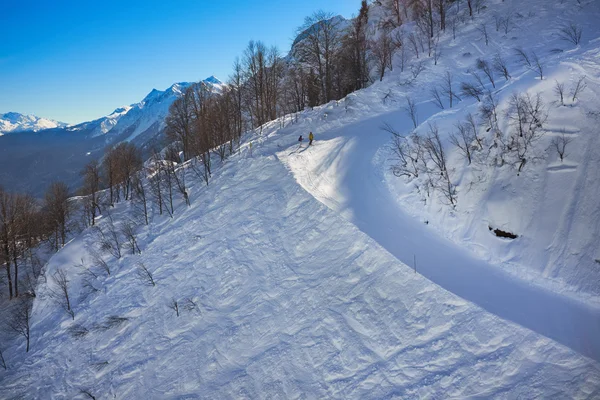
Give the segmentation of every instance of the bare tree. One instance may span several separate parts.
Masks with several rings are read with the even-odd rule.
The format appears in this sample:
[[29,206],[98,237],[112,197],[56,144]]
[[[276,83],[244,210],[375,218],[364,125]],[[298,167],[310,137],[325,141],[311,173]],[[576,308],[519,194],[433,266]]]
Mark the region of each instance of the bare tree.
[[495,89],[495,82],[493,70],[492,66],[485,60],[480,58],[479,60],[478,58],[476,65],[477,69],[481,71],[485,74],[492,85]]
[[425,70],[425,66],[423,62],[418,62],[412,65],[411,66],[411,71],[412,79],[415,80],[417,79],[421,72],[422,72]]
[[521,64],[522,65],[528,68],[532,68],[533,67],[532,62],[529,55],[528,55],[526,51],[521,48],[515,48],[514,50],[516,55],[518,59]]
[[479,109],[479,112],[483,121],[488,121],[488,126],[487,131],[492,130],[496,132],[499,131],[497,110],[498,104],[498,100],[496,96],[492,93],[488,92],[483,99]]
[[26,352],[28,352],[30,348],[30,327],[31,313],[29,301],[25,300],[22,300],[17,303],[13,310],[12,317],[8,322],[8,329],[21,336],[23,336],[26,341]]
[[540,80],[543,80],[544,74],[544,67],[541,61],[535,52],[532,52],[531,58],[533,62],[533,70],[536,71],[540,78]]
[[572,91],[572,101],[575,102],[581,92],[587,88],[587,85],[585,81],[585,76],[581,76],[578,80],[575,87]]
[[482,88],[473,84],[469,82],[462,82],[461,85],[461,92],[463,96],[472,97],[478,101],[479,103],[484,93],[484,92]]
[[510,99],[507,113],[513,132],[506,146],[508,151],[516,156],[516,161],[519,165],[518,170],[519,174],[528,160],[537,158],[532,151],[532,146],[544,134],[543,125],[547,118],[547,114],[545,106],[539,93],[534,98],[527,94],[522,94],[514,93]]
[[581,42],[582,32],[582,28],[574,22],[571,22],[565,25],[564,25],[559,29],[558,34],[559,38],[565,41],[570,42],[577,46]]
[[423,146],[425,153],[434,166],[433,170],[429,170],[431,182],[437,190],[438,189],[453,207],[456,205],[456,190],[451,181],[447,167],[447,161],[444,149],[441,141],[438,126],[429,124],[429,130],[428,134],[425,138]]
[[469,124],[460,122],[455,125],[459,132],[456,132],[451,133],[450,138],[451,143],[457,147],[462,155],[468,160],[469,166],[472,162],[471,147],[474,140],[474,134]]
[[444,80],[442,86],[442,94],[448,98],[450,108],[454,107],[453,106],[453,100],[455,99],[460,102],[461,98],[457,95],[453,89],[452,80],[452,74],[448,71],[447,70],[444,76]]
[[100,188],[100,168],[98,162],[95,160],[91,160],[84,168],[81,172],[84,181],[82,191],[86,197],[84,205],[84,209],[86,213],[89,225],[94,226],[96,216],[102,213],[100,206],[100,196],[99,192]]
[[90,253],[94,266],[99,269],[103,271],[107,276],[111,276],[111,272],[109,264],[104,260],[102,256],[99,252],[95,250],[91,250]]
[[432,95],[434,104],[440,108],[441,109],[445,109],[442,98],[442,94],[436,85],[432,89],[430,89],[430,94]]
[[478,128],[479,126],[473,114],[469,113],[468,113],[466,117],[466,123],[473,134],[480,150],[483,146],[483,140],[478,135]]
[[415,130],[418,125],[418,116],[416,104],[412,98],[410,97],[406,97],[407,104],[404,108],[407,113],[411,119],[413,123]]
[[69,281],[65,272],[61,269],[57,269],[53,276],[54,282],[57,288],[52,290],[51,294],[55,301],[64,309],[67,314],[71,316],[73,320],[75,315],[71,305],[69,294]]
[[53,238],[53,246],[56,251],[61,246],[66,245],[66,237],[68,229],[68,223],[72,210],[72,205],[69,201],[69,191],[67,185],[62,182],[53,182],[45,193],[43,208],[48,224],[48,229],[52,232]]
[[497,32],[499,31],[502,25],[503,18],[504,17],[498,14],[494,14],[493,18],[495,23],[495,28]]
[[404,72],[406,64],[408,60],[408,53],[407,44],[404,39],[403,35],[401,31],[397,31],[394,37],[395,47],[399,50],[400,72]]
[[156,286],[156,283],[153,277],[153,275],[144,264],[140,262],[137,266],[138,267],[137,274],[139,279],[145,284],[149,286]]
[[552,143],[552,145],[557,152],[561,161],[562,163],[566,154],[566,148],[568,144],[572,142],[572,139],[567,137],[565,133],[563,132],[561,136],[553,138]]
[[138,210],[143,214],[145,223],[147,226],[149,223],[148,198],[146,188],[140,172],[134,175],[132,182],[133,194],[132,199],[133,199]]
[[434,65],[437,65],[440,58],[441,58],[442,54],[442,50],[439,45],[439,41],[440,37],[438,32],[434,38],[432,40],[432,47],[433,53],[432,51],[434,61]]
[[559,82],[555,80],[554,93],[559,96],[560,101],[561,105],[565,106],[564,105],[564,93],[565,87],[564,83]]
[[392,149],[398,162],[392,166],[392,171],[396,177],[404,176],[410,179],[418,177],[420,172],[420,165],[423,159],[422,154],[422,147],[420,138],[415,131],[409,138],[406,138],[397,132],[389,123],[386,123],[380,128],[392,135]]
[[122,223],[121,232],[125,238],[126,242],[126,248],[130,249],[132,254],[137,254],[135,253],[142,254],[138,244],[136,237],[135,230],[135,225],[131,220],[127,220]]
[[408,40],[415,55],[417,59],[419,58],[419,54],[420,42],[421,41],[420,36],[414,33],[412,33],[408,36]]
[[101,249],[109,253],[114,257],[118,259],[122,258],[121,246],[121,242],[119,232],[115,226],[112,217],[109,213],[105,229],[98,227],[96,228],[96,232],[98,236],[98,240],[100,244]]
[[487,47],[489,44],[489,34],[487,28],[488,27],[484,24],[480,24],[477,28],[477,30],[481,33]]
[[393,57],[397,49],[396,43],[392,38],[390,33],[386,31],[380,33],[379,37],[377,39],[368,41],[368,47],[374,61],[376,70],[379,76],[379,80],[382,81],[387,69],[392,69],[392,63]]
[[339,21],[333,14],[322,11],[317,11],[305,19],[304,23],[298,30],[298,36],[302,36],[303,40],[299,41],[296,45],[297,50],[302,61],[306,62],[312,69],[316,71],[320,86],[322,102],[326,103],[333,99],[333,73],[336,55],[341,38],[341,33],[338,27]]
[[514,26],[512,20],[512,13],[507,13],[504,17],[501,22],[501,25],[504,29],[504,34],[506,34],[507,35],[513,27]]
[[503,76],[504,76],[505,80],[509,80],[511,78],[506,61],[498,54],[494,57],[493,61],[492,66],[495,71]]

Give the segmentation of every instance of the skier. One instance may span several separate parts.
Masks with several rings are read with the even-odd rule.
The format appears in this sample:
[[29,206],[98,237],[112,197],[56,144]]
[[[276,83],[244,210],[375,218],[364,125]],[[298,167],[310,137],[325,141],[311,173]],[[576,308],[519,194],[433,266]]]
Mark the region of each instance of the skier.
[[312,145],[313,139],[314,141],[314,136],[312,132],[310,132],[309,135],[309,146]]
[[298,142],[301,144],[303,140],[303,136],[301,134],[298,139]]
[[253,145],[251,141],[249,143],[249,156],[252,157],[252,147]]

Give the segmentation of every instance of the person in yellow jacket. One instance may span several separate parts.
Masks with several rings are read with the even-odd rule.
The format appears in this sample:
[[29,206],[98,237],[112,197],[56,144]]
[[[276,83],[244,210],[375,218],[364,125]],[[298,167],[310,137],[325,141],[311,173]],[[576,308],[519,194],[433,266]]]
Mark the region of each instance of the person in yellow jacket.
[[310,132],[308,137],[309,139],[309,145],[311,145],[314,139],[314,136],[312,132]]

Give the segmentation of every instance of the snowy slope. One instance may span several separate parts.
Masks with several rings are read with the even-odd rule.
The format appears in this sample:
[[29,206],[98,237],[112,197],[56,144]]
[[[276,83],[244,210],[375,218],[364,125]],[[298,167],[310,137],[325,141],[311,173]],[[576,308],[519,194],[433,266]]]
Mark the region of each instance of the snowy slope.
[[[126,255],[118,260],[105,256],[113,274],[92,280],[96,292],[85,289],[79,263],[89,264],[98,240],[89,229],[63,249],[47,264],[34,306],[31,352],[23,359],[23,344],[16,340],[6,353],[12,369],[0,372],[0,397],[85,398],[84,389],[98,398],[558,398],[600,398],[600,306],[598,270],[594,269],[600,220],[598,212],[598,138],[594,112],[600,103],[598,60],[600,10],[596,2],[584,2],[581,8],[558,2],[521,2],[490,0],[488,8],[462,28],[456,42],[444,35],[440,66],[426,58],[426,69],[412,85],[403,84],[411,72],[396,70],[382,81],[345,99],[307,111],[263,126],[263,134],[247,137],[241,151],[218,167],[208,188],[190,174],[192,207],[179,203],[173,220],[154,214],[150,227],[138,226],[142,255]],[[464,99],[452,109],[438,110],[427,91],[449,69],[458,80],[467,79],[477,57],[489,57],[504,51],[513,77],[497,86],[502,108],[514,90],[539,92],[551,107],[544,137],[536,146],[544,150],[562,126],[574,139],[563,164],[552,153],[530,165],[517,177],[515,168],[471,170],[447,141],[450,128],[468,112],[477,112],[476,101]],[[407,95],[417,100],[420,131],[435,121],[441,130],[459,197],[454,211],[436,195],[425,198],[414,189],[419,180],[406,181],[391,174],[390,136],[379,128],[386,122],[406,134],[412,125],[403,109]],[[505,37],[493,32],[490,46],[485,46],[476,25],[493,20],[494,14],[517,10],[530,18]],[[75,313],[74,322],[49,296],[57,268],[68,270]],[[578,101],[563,107],[552,103],[554,78],[570,84],[584,73],[589,86]],[[520,46],[536,49],[546,66],[546,79],[539,81],[533,72],[517,65],[510,48]],[[562,18],[582,22],[585,40],[575,50],[550,34]],[[493,225],[519,232],[519,238],[511,242],[491,235],[487,226]],[[156,277],[156,287],[144,285],[137,275],[142,262]],[[118,225],[131,216],[131,206],[120,203],[112,213]],[[317,136],[314,146],[299,145],[295,139],[312,131]],[[179,318],[169,306],[175,299],[182,307]],[[530,40],[539,29],[545,40]],[[249,140],[253,143],[253,158],[248,153]]]
[[25,115],[14,112],[8,112],[10,113],[0,114],[0,135],[10,133],[15,133],[25,131],[32,131],[36,132],[41,130],[48,129],[66,127],[68,124],[44,118],[42,118],[32,115]]
[[[89,250],[97,244],[89,231],[60,251],[45,268],[49,284],[41,284],[33,312],[32,349],[24,364],[16,361],[23,350],[22,344],[11,347],[8,356],[15,366],[1,373],[0,397],[26,397],[83,398],[82,389],[99,398],[404,398],[527,397],[582,398],[599,396],[600,364],[538,334],[501,319],[444,290],[402,264],[376,242],[304,191],[274,155],[232,159],[216,174],[213,185],[193,188],[190,209],[180,203],[174,220],[156,216],[150,227],[138,230],[143,255],[127,255],[118,261],[108,258],[113,274],[93,282],[98,291],[83,298],[81,269],[72,265],[82,259],[89,265]],[[47,297],[57,267],[70,271],[75,322]],[[142,261],[155,276],[157,287],[146,286],[138,279],[136,265]],[[197,309],[181,310],[180,318],[167,306],[174,298],[182,304],[187,297],[197,304]],[[75,325],[89,330],[78,339],[69,332]],[[122,203],[112,215],[118,221],[127,210]]]

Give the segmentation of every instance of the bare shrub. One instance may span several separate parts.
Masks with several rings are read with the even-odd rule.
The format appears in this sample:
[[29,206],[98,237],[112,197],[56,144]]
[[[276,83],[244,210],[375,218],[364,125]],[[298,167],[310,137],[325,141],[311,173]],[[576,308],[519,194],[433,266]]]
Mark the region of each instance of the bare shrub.
[[197,303],[191,297],[187,297],[182,303],[181,308],[186,311],[191,312],[198,310],[199,310],[199,307]]
[[521,48],[517,48],[515,49],[514,50],[516,55],[521,65],[522,65],[528,68],[532,68],[532,63],[530,58],[526,51]]
[[21,336],[26,340],[26,352],[28,352],[30,348],[30,327],[31,313],[30,306],[29,302],[25,300],[20,300],[16,305],[13,310],[12,317],[8,320],[7,328],[11,331]]
[[472,144],[475,140],[474,133],[468,124],[460,122],[455,125],[458,131],[451,133],[450,138],[451,143],[458,148],[463,157],[468,160],[469,166],[472,162],[472,157],[471,150]]
[[481,33],[487,47],[489,44],[489,34],[487,28],[488,27],[484,24],[480,24],[477,28],[477,30]]
[[505,60],[498,54],[494,57],[492,64],[493,68],[496,72],[500,74],[507,80],[511,78],[511,76],[509,73],[507,64]]
[[514,156],[519,166],[517,171],[521,172],[528,160],[537,158],[532,148],[533,144],[542,137],[544,132],[543,125],[547,118],[546,108],[539,93],[533,97],[528,94],[522,94],[514,93],[510,99],[507,114],[513,131],[506,146],[507,151]]
[[81,325],[77,324],[72,326],[68,329],[68,330],[72,337],[77,339],[85,337],[89,332],[89,330],[85,327]]
[[452,207],[456,206],[456,190],[451,181],[447,167],[447,161],[444,149],[441,141],[438,126],[429,124],[429,130],[427,135],[424,140],[423,147],[426,155],[433,165],[433,168],[428,168],[428,174],[431,183],[435,189],[439,190]]
[[570,42],[577,46],[581,42],[582,32],[582,27],[573,22],[569,23],[559,28],[558,34],[559,38],[565,41]]
[[100,246],[101,250],[107,252],[119,260],[122,256],[120,236],[118,231],[113,222],[112,215],[111,217],[109,213],[105,229],[102,229],[100,226],[96,227],[96,232]]
[[559,157],[562,163],[566,154],[566,148],[568,144],[572,142],[572,139],[566,136],[567,135],[563,132],[561,136],[553,138],[552,143],[553,148],[554,148],[559,156]]
[[139,279],[145,284],[149,286],[156,286],[156,283],[153,277],[153,275],[142,262],[138,263],[138,267],[137,274]]
[[140,249],[136,238],[135,227],[134,223],[130,220],[126,220],[122,225],[121,232],[125,239],[126,240],[125,247],[130,250],[132,254],[137,254],[135,253],[142,254]]
[[69,281],[66,274],[64,270],[60,269],[57,269],[53,276],[53,278],[56,288],[51,290],[51,296],[55,301],[55,302],[61,306],[68,315],[70,315],[73,320],[75,315],[71,305],[69,294]]
[[420,74],[425,70],[425,66],[422,61],[412,65],[410,69],[413,81],[417,79]]
[[513,27],[514,26],[512,20],[512,15],[511,13],[507,13],[501,21],[501,27],[503,27],[504,33],[507,34],[508,34]]
[[533,70],[536,71],[540,78],[540,80],[543,80],[544,76],[544,67],[541,61],[535,52],[532,52],[532,56],[531,56],[533,63]]
[[559,96],[560,101],[561,105],[565,106],[564,105],[564,95],[565,87],[564,83],[561,83],[555,80],[554,93]]
[[444,78],[444,80],[442,86],[442,92],[448,99],[450,108],[454,107],[453,106],[453,100],[455,99],[459,101],[462,99],[457,95],[453,89],[452,80],[452,74],[448,71],[446,71]]
[[440,109],[444,109],[445,108],[442,100],[442,95],[439,90],[438,87],[434,86],[430,91],[431,96],[432,94],[434,104],[440,108]]
[[179,305],[178,301],[173,298],[170,302],[169,301],[168,307],[176,312],[176,316],[179,317]]
[[483,121],[488,121],[488,126],[487,131],[492,130],[497,131],[499,130],[498,123],[498,117],[497,113],[498,101],[497,97],[492,93],[488,92],[485,96],[480,106],[479,111],[481,117]]
[[572,96],[572,101],[575,102],[580,93],[587,88],[587,86],[585,82],[585,77],[583,76],[578,79],[578,80],[575,87],[571,92]]
[[419,176],[420,169],[419,164],[422,159],[422,148],[420,138],[415,132],[408,138],[406,138],[396,131],[389,123],[385,123],[381,128],[383,130],[391,134],[392,134],[392,150],[394,153],[397,160],[396,164],[392,166],[392,172],[398,177],[403,176],[411,179]]
[[90,252],[94,267],[100,270],[106,274],[107,276],[111,276],[111,272],[109,264],[105,261],[104,260],[102,256],[98,251],[92,250]]
[[479,86],[477,86],[469,82],[462,82],[461,85],[461,94],[464,96],[468,97],[472,97],[478,101],[479,103],[484,93],[483,89]]
[[404,108],[407,114],[408,114],[412,121],[415,129],[418,125],[418,117],[416,104],[412,98],[408,97],[406,98],[407,104]]
[[485,74],[492,85],[495,89],[495,82],[493,70],[492,66],[485,60],[483,59],[478,59],[476,65],[477,69],[481,71]]

